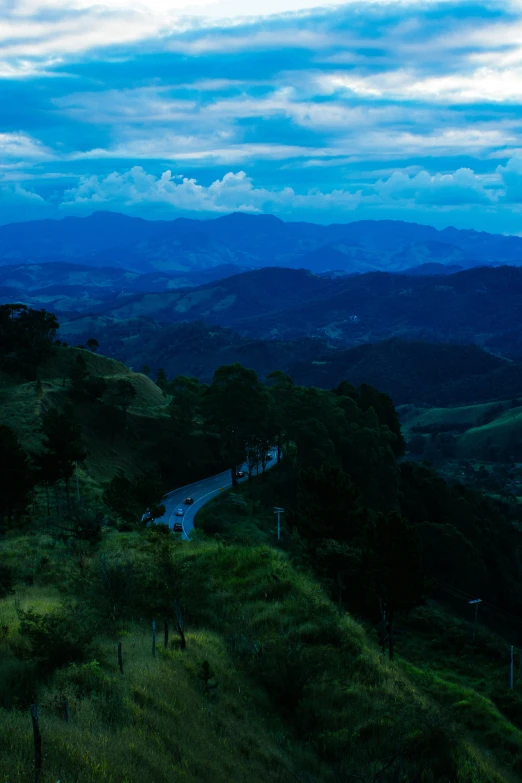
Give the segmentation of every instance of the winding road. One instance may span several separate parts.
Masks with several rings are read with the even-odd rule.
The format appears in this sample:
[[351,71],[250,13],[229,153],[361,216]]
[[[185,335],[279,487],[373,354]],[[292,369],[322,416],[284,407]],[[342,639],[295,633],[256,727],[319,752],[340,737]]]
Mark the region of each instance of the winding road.
[[[165,515],[155,520],[156,523],[168,525],[172,530],[176,521],[181,521],[183,526],[182,538],[187,541],[194,526],[194,519],[199,510],[212,499],[220,494],[220,492],[232,488],[231,472],[228,470],[222,473],[176,489],[168,493],[162,498],[161,502],[166,508]],[[265,470],[272,468],[277,462],[277,456],[273,450],[274,457],[266,465]],[[243,466],[238,469],[245,471],[245,477],[238,479],[238,483],[246,481],[248,477],[247,467]],[[185,514],[181,517],[176,517],[176,508],[183,508]],[[192,497],[194,501],[193,505],[185,505],[184,501],[186,497]],[[258,470],[261,474],[261,466]]]

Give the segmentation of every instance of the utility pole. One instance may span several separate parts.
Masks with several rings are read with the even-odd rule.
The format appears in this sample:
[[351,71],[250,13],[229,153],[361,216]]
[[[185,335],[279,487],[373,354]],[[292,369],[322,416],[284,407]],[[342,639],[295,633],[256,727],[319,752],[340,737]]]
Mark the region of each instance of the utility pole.
[[475,606],[474,618],[473,633],[473,643],[475,643],[476,633],[476,629],[478,613],[478,606],[481,601],[482,603],[482,599],[476,599],[468,601],[469,604],[474,604]]
[[277,537],[279,541],[280,539],[280,513],[284,513],[285,509],[278,507],[274,507],[274,511],[277,515]]

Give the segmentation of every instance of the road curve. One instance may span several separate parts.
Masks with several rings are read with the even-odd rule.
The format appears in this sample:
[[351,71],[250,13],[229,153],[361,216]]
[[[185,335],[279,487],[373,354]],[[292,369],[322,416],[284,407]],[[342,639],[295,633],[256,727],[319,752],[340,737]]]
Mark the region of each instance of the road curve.
[[[168,493],[162,498],[161,502],[166,508],[165,514],[156,520],[156,523],[169,525],[169,529],[173,529],[175,521],[181,521],[183,526],[182,538],[187,541],[194,526],[194,518],[203,505],[232,486],[230,469],[222,473],[176,489]],[[277,462],[277,455],[266,464],[266,469],[271,469]],[[245,477],[238,479],[238,483],[248,480],[247,467],[243,466],[240,470],[245,470]],[[193,505],[184,505],[185,497],[192,497],[194,501]],[[181,517],[176,517],[176,508],[183,508],[185,514]],[[261,473],[261,466],[258,471]]]

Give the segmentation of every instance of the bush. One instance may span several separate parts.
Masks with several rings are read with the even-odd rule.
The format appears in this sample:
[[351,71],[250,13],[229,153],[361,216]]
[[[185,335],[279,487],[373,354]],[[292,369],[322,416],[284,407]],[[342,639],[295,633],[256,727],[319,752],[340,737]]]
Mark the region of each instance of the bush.
[[64,697],[66,698],[73,717],[75,711],[79,710],[83,701],[88,701],[95,706],[96,710],[105,722],[112,724],[121,722],[126,716],[121,678],[112,677],[103,671],[97,659],[82,664],[74,663],[58,672],[52,684],[58,689],[54,702],[58,711],[61,711]]
[[57,610],[44,614],[38,613],[35,609],[19,610],[20,625],[19,630],[21,641],[12,645],[15,653],[19,658],[36,661],[44,671],[49,671],[74,661],[82,660],[90,651],[96,628],[93,616],[80,605],[64,604]]
[[12,568],[4,562],[0,562],[0,599],[4,598],[8,595],[14,592],[14,573]]

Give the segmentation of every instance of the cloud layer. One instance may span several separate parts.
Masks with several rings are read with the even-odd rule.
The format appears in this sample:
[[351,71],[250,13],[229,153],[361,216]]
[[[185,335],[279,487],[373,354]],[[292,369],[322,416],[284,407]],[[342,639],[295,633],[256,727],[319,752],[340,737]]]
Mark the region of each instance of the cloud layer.
[[287,218],[341,221],[370,215],[522,233],[522,5],[518,2],[463,3],[458,0],[321,0],[218,0],[141,0],[106,0],[103,5],[87,0],[0,0],[0,100],[3,108],[0,124],[0,222],[110,208],[161,218],[183,214],[213,215],[229,211],[273,212]]

